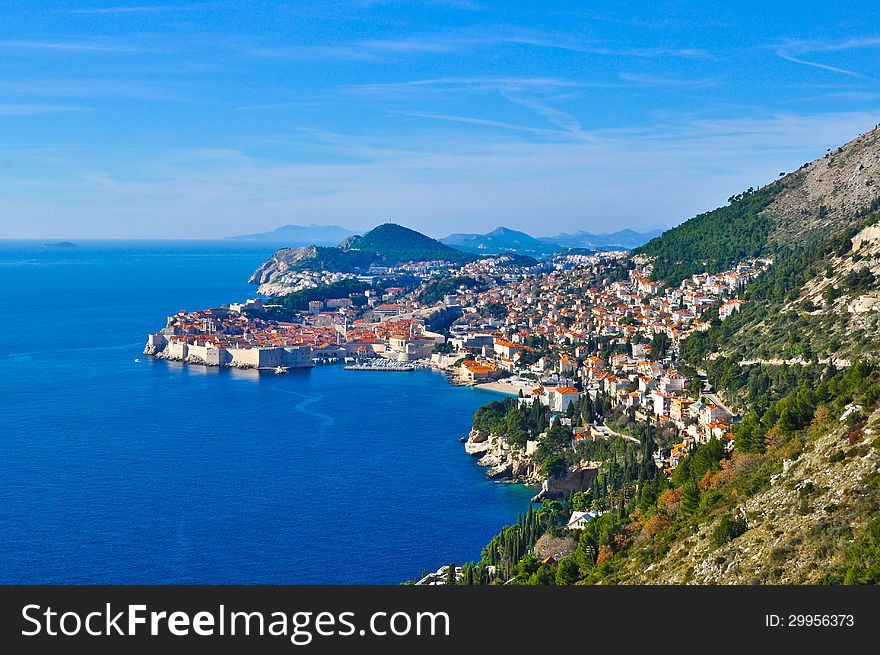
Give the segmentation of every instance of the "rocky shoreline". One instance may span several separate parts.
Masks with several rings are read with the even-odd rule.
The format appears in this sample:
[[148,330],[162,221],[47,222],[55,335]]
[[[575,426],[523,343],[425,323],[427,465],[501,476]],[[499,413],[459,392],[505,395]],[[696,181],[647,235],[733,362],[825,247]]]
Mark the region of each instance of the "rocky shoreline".
[[487,477],[494,480],[541,487],[540,491],[532,498],[533,502],[562,499],[578,491],[586,490],[598,473],[601,462],[588,461],[570,469],[562,476],[545,476],[540,473],[532,457],[519,448],[510,446],[502,436],[489,433],[488,431],[473,429],[464,443],[465,451],[473,457],[478,457],[477,465],[488,468]]

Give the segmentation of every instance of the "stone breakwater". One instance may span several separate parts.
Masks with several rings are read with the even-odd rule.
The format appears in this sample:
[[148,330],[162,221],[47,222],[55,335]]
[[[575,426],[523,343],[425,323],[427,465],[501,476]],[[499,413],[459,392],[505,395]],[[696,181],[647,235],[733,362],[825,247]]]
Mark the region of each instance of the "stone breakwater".
[[545,476],[539,470],[532,456],[518,447],[509,445],[504,437],[490,433],[484,430],[472,430],[464,444],[466,453],[478,458],[478,465],[488,468],[487,475],[490,479],[501,480],[512,483],[540,486],[541,490],[532,498],[533,502],[539,502],[545,499],[561,499],[579,491],[586,491],[598,473],[602,462],[588,461],[571,467],[561,476]]

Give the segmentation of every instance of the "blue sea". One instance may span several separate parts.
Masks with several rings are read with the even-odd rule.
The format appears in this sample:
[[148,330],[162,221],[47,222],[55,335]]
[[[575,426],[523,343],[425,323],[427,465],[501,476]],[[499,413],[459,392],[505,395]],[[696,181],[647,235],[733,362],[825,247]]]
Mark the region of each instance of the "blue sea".
[[210,369],[152,360],[141,355],[147,332],[161,329],[168,314],[253,297],[247,277],[272,251],[271,246],[218,242],[79,242],[75,248],[48,247],[38,242],[0,242],[0,583],[181,584],[395,584],[447,563],[478,559],[482,547],[497,531],[527,509],[533,490],[490,482],[457,440],[467,434],[473,410],[498,395],[449,385],[433,372],[393,373],[347,372],[340,366],[323,366],[282,376],[251,371]]

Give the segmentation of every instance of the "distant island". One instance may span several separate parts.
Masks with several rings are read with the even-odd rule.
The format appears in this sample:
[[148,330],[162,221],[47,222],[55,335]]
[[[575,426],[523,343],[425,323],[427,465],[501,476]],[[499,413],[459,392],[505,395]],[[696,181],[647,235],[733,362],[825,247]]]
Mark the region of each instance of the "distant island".
[[47,248],[62,249],[70,249],[78,247],[75,243],[67,241],[63,241],[59,242],[55,242],[45,243],[42,245]]

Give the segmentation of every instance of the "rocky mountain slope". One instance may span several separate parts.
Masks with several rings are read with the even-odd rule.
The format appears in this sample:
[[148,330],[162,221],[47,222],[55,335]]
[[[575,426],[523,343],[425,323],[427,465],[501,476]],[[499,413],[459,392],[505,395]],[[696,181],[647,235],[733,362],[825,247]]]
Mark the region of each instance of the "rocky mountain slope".
[[296,273],[307,271],[315,272],[326,271],[344,273],[365,273],[372,266],[392,266],[408,261],[424,261],[439,260],[462,264],[476,259],[475,255],[465,253],[408,228],[387,222],[362,235],[346,238],[338,247],[310,246],[280,249],[256,270],[249,280],[250,284],[260,285],[260,293],[272,295],[284,293],[286,287],[292,287],[297,277]]
[[880,283],[880,241],[877,226],[880,216],[880,128],[876,128],[773,183],[731,198],[731,204],[691,219],[635,251],[637,256],[654,261],[656,278],[674,283],[692,273],[721,271],[735,263],[751,257],[768,257],[775,263],[766,277],[745,290],[746,305],[743,312],[688,344],[689,359],[697,365],[702,358],[738,354],[748,361],[806,361],[811,359],[847,361],[880,354]]
[[773,223],[770,242],[774,244],[792,244],[804,239],[814,240],[834,231],[848,227],[858,213],[880,196],[880,125],[840,147],[829,151],[822,157],[805,165],[774,183],[785,188],[764,211]]
[[769,487],[740,503],[734,511],[744,519],[744,533],[719,546],[715,534],[724,516],[701,524],[689,535],[673,544],[664,556],[644,567],[633,557],[618,574],[617,582],[641,584],[809,584],[843,581],[853,558],[852,546],[876,519],[880,503],[880,429],[880,412],[875,411],[867,421],[868,427],[854,431],[844,422],[818,429],[801,453],[782,458],[779,472],[771,474]]

